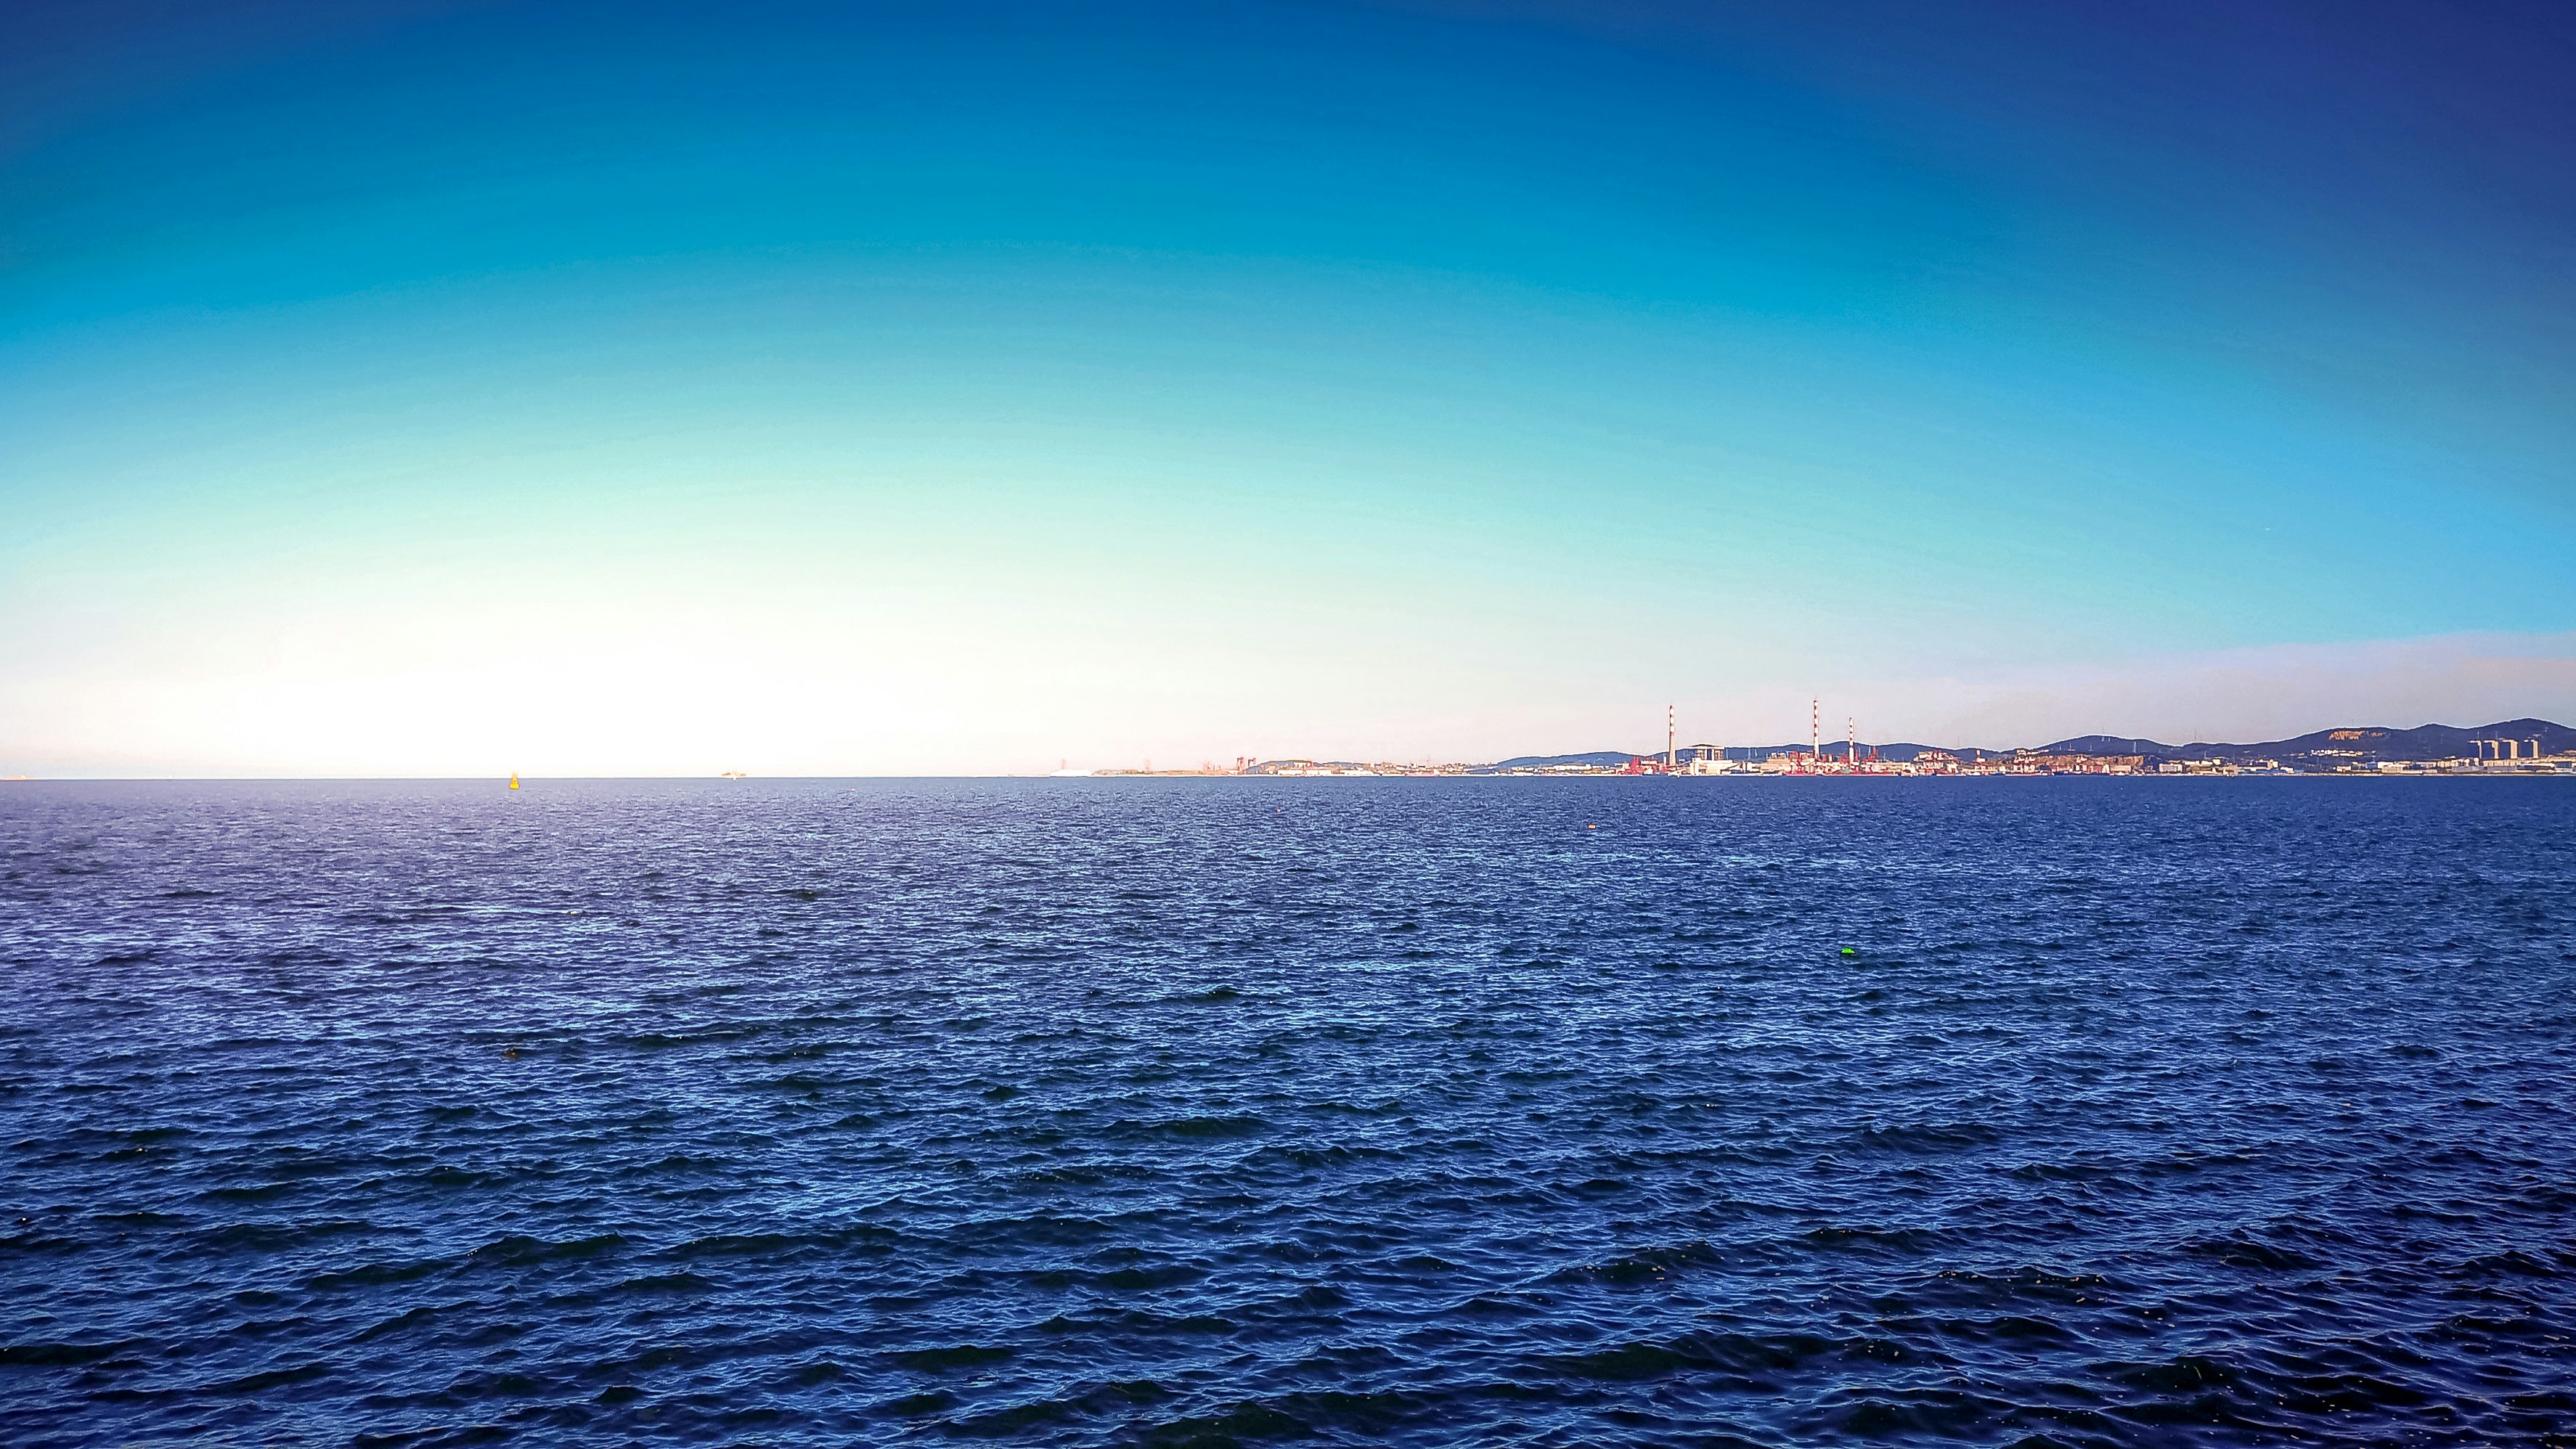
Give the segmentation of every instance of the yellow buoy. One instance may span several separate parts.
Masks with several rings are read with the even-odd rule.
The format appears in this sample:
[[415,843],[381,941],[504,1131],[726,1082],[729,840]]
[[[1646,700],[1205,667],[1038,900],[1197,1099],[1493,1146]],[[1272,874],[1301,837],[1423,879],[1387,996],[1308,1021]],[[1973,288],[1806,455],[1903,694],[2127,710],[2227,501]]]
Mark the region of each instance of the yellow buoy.
[[519,778],[514,770],[507,785],[510,790],[518,790],[520,786]]

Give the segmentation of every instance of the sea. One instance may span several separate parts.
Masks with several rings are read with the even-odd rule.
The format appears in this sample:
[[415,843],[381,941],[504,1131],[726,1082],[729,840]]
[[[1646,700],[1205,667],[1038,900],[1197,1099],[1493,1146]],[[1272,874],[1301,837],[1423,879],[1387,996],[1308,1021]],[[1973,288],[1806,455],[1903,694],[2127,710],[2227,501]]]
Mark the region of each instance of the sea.
[[2564,1445],[2576,1443],[2576,782],[2535,779],[1101,779],[0,784],[0,1444],[429,1445]]

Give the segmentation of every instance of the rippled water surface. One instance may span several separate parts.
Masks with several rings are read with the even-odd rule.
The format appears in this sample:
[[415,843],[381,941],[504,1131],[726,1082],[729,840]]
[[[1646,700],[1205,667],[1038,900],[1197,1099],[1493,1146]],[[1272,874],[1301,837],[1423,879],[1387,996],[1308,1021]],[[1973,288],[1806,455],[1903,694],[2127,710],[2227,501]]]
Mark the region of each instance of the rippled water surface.
[[1275,781],[1221,779],[988,782],[0,785],[0,1440],[13,1445],[888,1442],[1594,1444],[2571,1444],[2576,1418],[2576,783],[2543,780]]

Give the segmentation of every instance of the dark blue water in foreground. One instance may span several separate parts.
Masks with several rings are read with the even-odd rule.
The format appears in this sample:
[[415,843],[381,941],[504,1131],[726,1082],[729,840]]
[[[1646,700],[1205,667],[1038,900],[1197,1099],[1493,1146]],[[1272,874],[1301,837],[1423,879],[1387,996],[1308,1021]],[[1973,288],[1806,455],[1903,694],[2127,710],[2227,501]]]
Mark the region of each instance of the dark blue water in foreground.
[[886,1442],[1596,1444],[2568,1444],[2576,1421],[2576,781],[2235,780],[809,782],[0,786],[0,1440],[12,1445]]

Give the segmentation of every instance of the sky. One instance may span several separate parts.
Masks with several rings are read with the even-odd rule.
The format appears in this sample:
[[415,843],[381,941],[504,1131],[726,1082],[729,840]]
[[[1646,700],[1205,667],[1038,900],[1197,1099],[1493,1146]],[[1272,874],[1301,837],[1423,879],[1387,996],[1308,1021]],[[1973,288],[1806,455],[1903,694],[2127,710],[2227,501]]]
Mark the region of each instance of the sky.
[[1811,700],[1866,739],[2009,746],[2086,733],[2258,740],[2334,725],[2576,718],[2576,9],[2557,4],[2103,4],[717,5],[33,2],[0,15],[0,773],[59,775],[938,774],[1300,757],[1423,760],[1659,745],[1668,704],[1687,743],[1803,739]]

